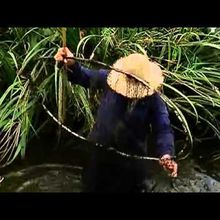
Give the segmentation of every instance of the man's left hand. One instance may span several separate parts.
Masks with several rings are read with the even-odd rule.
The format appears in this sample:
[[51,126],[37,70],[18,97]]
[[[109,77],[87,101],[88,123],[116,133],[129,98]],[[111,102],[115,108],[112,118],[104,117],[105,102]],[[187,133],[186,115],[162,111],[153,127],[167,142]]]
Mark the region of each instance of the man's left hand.
[[159,162],[162,167],[169,172],[171,177],[177,177],[177,173],[178,167],[177,163],[173,160],[172,160],[170,155],[168,154],[166,154],[161,157]]

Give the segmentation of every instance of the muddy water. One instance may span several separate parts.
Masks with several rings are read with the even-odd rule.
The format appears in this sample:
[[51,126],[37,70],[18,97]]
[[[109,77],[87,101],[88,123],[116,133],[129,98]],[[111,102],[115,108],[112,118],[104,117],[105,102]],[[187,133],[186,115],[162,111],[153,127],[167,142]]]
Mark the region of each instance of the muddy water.
[[4,179],[2,183],[1,182],[0,192],[81,192],[81,177],[82,167],[65,164],[42,164],[40,165],[31,166],[20,170],[14,171],[4,175]]
[[[70,164],[56,163],[42,163],[44,164],[32,165],[25,165],[25,167],[16,168],[4,174],[4,179],[0,185],[0,192],[72,192],[77,193],[82,192],[81,174],[84,167]],[[220,182],[214,177],[201,170],[196,163],[192,160],[188,160],[180,163],[180,169],[178,178],[172,179],[166,175],[166,173],[162,171],[158,173],[147,183],[150,192],[173,192],[171,193],[180,192],[220,192]]]
[[[7,169],[0,170],[0,175],[4,176],[4,180],[0,184],[0,192],[76,192],[74,193],[82,192],[81,176],[83,169],[87,162],[91,151],[88,146],[71,142],[68,146],[62,145],[64,146],[56,148],[49,146],[48,147],[37,145],[28,152],[24,160],[18,160],[13,165],[6,168]],[[173,192],[171,193],[180,192],[220,192],[220,170],[214,173],[199,166],[192,158],[184,161],[179,162],[179,175],[177,179],[172,179],[162,170],[157,170],[151,180],[147,182],[148,186],[150,192]],[[217,167],[220,167],[220,163]]]
[[20,158],[11,165],[1,170],[0,171],[0,175],[4,177],[4,179],[0,184],[0,192],[77,192],[82,192],[81,177],[83,168],[88,160],[88,155],[90,154],[88,151],[88,146],[85,146],[83,143],[72,140],[69,143],[67,139],[59,146],[55,146],[56,139],[52,138],[45,139],[44,144],[42,144],[42,139],[35,140],[33,146],[28,148],[25,158],[21,160]]

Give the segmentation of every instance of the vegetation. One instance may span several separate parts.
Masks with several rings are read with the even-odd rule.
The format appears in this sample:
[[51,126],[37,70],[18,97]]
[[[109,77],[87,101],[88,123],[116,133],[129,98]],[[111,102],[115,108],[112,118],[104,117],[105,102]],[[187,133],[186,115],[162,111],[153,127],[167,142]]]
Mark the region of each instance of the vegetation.
[[[54,60],[42,57],[53,57],[59,47],[66,44],[78,57],[94,59],[111,65],[117,58],[135,51],[148,54],[151,60],[158,62],[166,75],[163,91],[163,96],[169,107],[176,136],[182,138],[181,134],[186,135],[190,145],[186,146],[193,146],[193,141],[200,140],[209,136],[220,139],[219,121],[220,93],[219,89],[220,81],[219,67],[220,43],[220,32],[217,28],[214,32],[207,28],[116,28],[67,28],[66,40],[60,28],[16,28],[0,29],[0,128],[2,132],[0,146],[0,161],[1,167],[8,165],[19,155],[24,157],[28,141],[42,129],[48,120],[41,118],[42,108],[40,104],[42,101],[47,104],[54,115],[71,128],[75,124],[67,123],[65,115],[72,117],[75,121],[79,120],[83,121],[82,134],[86,135],[91,129],[94,122],[94,116],[97,108],[99,93],[91,95],[91,91],[76,85],[71,85],[60,73],[65,70],[58,67]],[[88,63],[83,64],[93,68],[100,68],[100,66],[92,66]],[[178,151],[185,154],[185,148]]]

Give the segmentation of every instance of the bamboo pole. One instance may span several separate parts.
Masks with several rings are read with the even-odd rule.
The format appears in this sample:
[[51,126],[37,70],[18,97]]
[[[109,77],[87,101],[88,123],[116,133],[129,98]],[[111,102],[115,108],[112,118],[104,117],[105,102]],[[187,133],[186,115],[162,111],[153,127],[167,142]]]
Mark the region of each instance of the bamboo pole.
[[[62,124],[65,122],[66,114],[66,92],[67,80],[65,72],[67,67],[65,63],[64,66],[59,75],[59,84],[58,101],[58,119]],[[66,28],[61,28],[62,40],[62,45],[65,49],[66,45]],[[62,133],[62,129],[60,125],[59,124],[58,133],[58,145],[59,147],[60,143]]]

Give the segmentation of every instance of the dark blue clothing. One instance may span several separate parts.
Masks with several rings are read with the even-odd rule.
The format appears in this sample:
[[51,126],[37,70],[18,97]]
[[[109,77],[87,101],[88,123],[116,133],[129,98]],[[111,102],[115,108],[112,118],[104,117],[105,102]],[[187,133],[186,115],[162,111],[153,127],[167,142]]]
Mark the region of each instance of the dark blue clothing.
[[[106,146],[111,146],[126,153],[147,156],[147,143],[150,132],[154,137],[155,154],[159,157],[165,154],[173,154],[174,144],[174,139],[172,130],[170,126],[169,116],[166,105],[157,93],[151,96],[140,99],[135,102],[111,90],[107,83],[107,77],[108,71],[103,69],[97,70],[91,70],[82,66],[77,62],[68,73],[68,78],[72,83],[81,85],[86,88],[102,89],[104,94],[97,114],[96,121],[92,131],[89,136],[89,140],[95,143],[99,143]],[[150,168],[151,161],[128,159],[107,151],[95,148],[92,155],[90,163],[83,176],[83,181],[85,185],[85,191],[94,192],[139,192],[143,190],[148,191],[147,187],[145,183],[149,178],[149,174],[153,169]]]
[[111,90],[106,81],[107,77],[108,71],[103,69],[97,70],[91,70],[82,66],[77,61],[72,70],[68,72],[68,77],[71,82],[82,86],[88,88],[103,89],[104,93],[97,116],[95,125],[89,136],[89,140],[98,143],[109,146],[113,146],[126,152],[142,155],[147,155],[147,144],[148,134],[152,129],[152,134],[154,135],[156,155],[161,156],[165,154],[173,154],[174,138],[170,124],[169,115],[165,104],[158,93],[153,94],[153,95],[139,100],[131,106],[131,100]]

